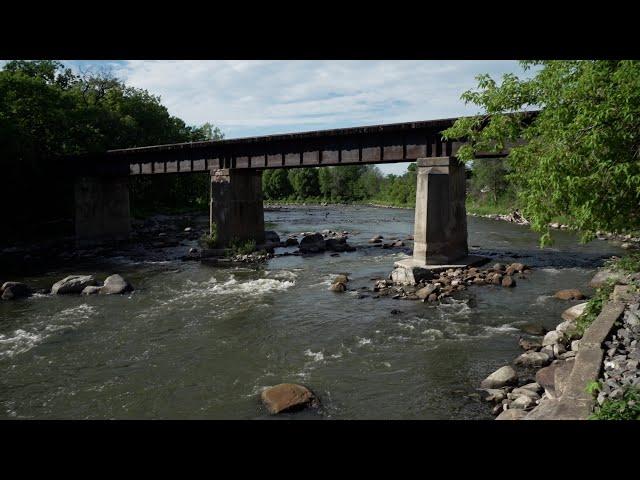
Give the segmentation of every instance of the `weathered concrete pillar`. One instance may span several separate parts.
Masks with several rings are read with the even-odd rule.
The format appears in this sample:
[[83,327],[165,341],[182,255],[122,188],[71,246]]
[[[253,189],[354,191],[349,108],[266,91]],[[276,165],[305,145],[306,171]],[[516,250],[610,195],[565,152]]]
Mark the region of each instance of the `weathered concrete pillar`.
[[391,275],[393,282],[401,284],[415,284],[422,280],[431,278],[434,272],[455,266],[460,267],[484,263],[486,259],[468,254],[466,211],[465,204],[466,178],[464,165],[453,156],[417,159],[417,182],[414,233],[414,243],[413,258],[395,262],[395,268]]
[[75,227],[76,241],[78,245],[87,245],[127,239],[131,232],[128,177],[81,177],[76,180],[75,187]]
[[218,243],[222,246],[227,246],[231,240],[236,239],[242,241],[254,239],[258,245],[264,243],[264,217],[262,187],[262,172],[254,169],[220,169],[211,171],[210,224],[215,224],[217,229]]
[[434,158],[417,159],[417,181],[414,235],[414,260],[429,265],[450,264],[468,255],[466,211],[465,204],[466,179],[464,164],[453,157],[438,157]]

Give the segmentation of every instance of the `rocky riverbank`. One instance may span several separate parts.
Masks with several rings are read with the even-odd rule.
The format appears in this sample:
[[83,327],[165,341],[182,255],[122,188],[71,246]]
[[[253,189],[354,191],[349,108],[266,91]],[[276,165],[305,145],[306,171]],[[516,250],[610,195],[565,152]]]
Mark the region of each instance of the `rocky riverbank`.
[[[603,370],[598,386],[593,387],[598,394],[596,410],[612,400],[616,401],[624,397],[630,389],[640,389],[640,318],[639,313],[640,291],[638,287],[640,273],[629,274],[603,269],[591,280],[590,286],[599,289],[591,301],[574,305],[563,312],[561,323],[541,337],[532,336],[520,338],[519,345],[525,351],[509,365],[503,366],[483,380],[480,386],[485,393],[485,400],[493,405],[492,412],[500,420],[537,419],[586,418],[593,408],[589,395],[585,393],[588,379]],[[607,349],[604,361],[596,354],[610,327],[624,309],[623,324],[612,329],[604,345]],[[608,310],[606,314],[612,318],[594,318],[602,308],[602,302],[624,302],[623,307],[618,310]],[[585,298],[578,289],[568,289],[556,293],[555,298],[567,300],[577,300]],[[581,343],[586,335],[590,337],[583,346],[586,350],[581,354]],[[563,402],[567,395],[578,395]],[[591,322],[597,323],[590,331]],[[568,403],[574,407],[563,408]]]
[[[596,240],[606,240],[620,243],[622,248],[629,249],[640,249],[640,236],[636,236],[629,234],[617,234],[608,232],[596,231]],[[530,222],[517,210],[507,214],[486,214],[468,213],[469,216],[485,218],[513,223],[520,225],[530,225]],[[548,225],[551,229],[560,230],[568,230],[572,229],[568,225],[555,222]]]

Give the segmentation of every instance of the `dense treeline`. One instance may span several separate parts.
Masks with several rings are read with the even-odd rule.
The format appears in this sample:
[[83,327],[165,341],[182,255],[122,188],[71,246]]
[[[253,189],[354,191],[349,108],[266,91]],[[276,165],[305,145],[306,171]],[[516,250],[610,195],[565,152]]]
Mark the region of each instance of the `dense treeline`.
[[[198,127],[186,125],[184,121],[170,114],[157,97],[144,90],[130,87],[107,72],[93,72],[77,74],[58,61],[9,61],[0,71],[0,189],[3,199],[11,199],[11,211],[4,216],[3,225],[6,232],[2,239],[22,233],[50,233],[55,225],[67,234],[72,226],[73,210],[73,187],[69,178],[56,175],[56,156],[156,144],[208,140],[222,137],[220,131],[209,124]],[[132,182],[132,201],[134,209],[147,210],[178,205],[191,206],[207,196],[207,176],[188,176],[166,176],[156,179],[137,179]]]
[[315,168],[303,168],[286,170],[282,169],[267,170],[262,173],[263,191],[265,199],[270,201],[317,202],[330,202],[339,203],[362,202],[383,203],[388,205],[412,207],[415,203],[416,175],[416,164],[410,164],[407,172],[402,175],[389,175],[385,177],[376,166],[364,165]]

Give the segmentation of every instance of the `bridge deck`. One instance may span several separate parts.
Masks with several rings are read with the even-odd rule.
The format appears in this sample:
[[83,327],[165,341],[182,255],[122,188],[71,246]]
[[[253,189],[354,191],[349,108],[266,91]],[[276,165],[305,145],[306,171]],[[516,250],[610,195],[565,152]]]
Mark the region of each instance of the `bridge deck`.
[[[104,175],[137,175],[200,172],[222,168],[249,169],[312,167],[339,165],[393,163],[414,161],[419,158],[455,155],[462,142],[442,142],[441,132],[454,124],[456,118],[316,131],[213,141],[172,144],[113,150],[100,154],[81,155],[68,159],[76,173]],[[489,156],[507,155],[506,152]]]

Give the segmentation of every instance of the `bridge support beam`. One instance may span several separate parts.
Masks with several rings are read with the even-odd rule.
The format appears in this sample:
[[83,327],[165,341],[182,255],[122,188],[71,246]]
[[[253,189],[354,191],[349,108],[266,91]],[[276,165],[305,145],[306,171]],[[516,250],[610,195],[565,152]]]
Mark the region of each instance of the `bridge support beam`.
[[461,267],[483,263],[486,259],[468,255],[466,212],[465,204],[466,178],[464,164],[453,157],[436,157],[417,159],[417,182],[414,233],[414,243],[413,258],[395,262],[395,269],[392,273],[392,281],[402,284],[415,284],[424,279],[429,279],[434,272],[453,267]]
[[79,247],[93,244],[105,243],[127,239],[131,231],[128,177],[81,177],[76,180],[75,187],[75,228],[76,242]]
[[227,246],[234,238],[241,241],[255,240],[257,244],[263,244],[265,236],[262,185],[262,172],[254,169],[220,169],[211,171],[210,218],[211,229],[216,225],[219,246]]

